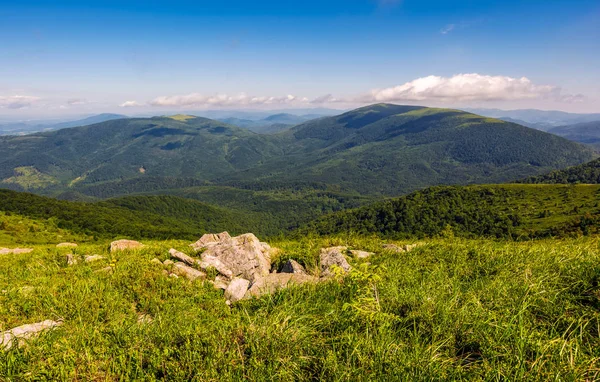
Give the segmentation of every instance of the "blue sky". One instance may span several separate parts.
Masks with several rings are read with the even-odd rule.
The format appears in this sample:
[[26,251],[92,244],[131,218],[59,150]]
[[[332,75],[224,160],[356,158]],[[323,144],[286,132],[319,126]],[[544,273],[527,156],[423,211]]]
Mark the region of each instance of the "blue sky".
[[589,1],[429,1],[425,0],[303,1],[96,1],[22,1],[0,2],[0,116],[28,117],[113,111],[127,114],[175,109],[332,107],[347,108],[373,102],[389,102],[435,106],[557,109],[578,112],[600,112],[600,0]]

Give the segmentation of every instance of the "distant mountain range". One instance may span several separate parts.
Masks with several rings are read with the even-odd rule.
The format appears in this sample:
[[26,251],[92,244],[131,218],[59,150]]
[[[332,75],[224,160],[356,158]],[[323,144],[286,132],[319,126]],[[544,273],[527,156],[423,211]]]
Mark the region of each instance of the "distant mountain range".
[[[231,186],[241,189],[292,189],[306,185],[323,185],[347,192],[356,192],[366,195],[399,195],[431,185],[501,182],[539,174],[588,161],[594,158],[592,150],[559,137],[515,124],[456,110],[385,104],[376,104],[334,116],[311,120],[272,135],[261,135],[220,121],[185,115],[166,117],[117,119],[86,126],[14,137],[0,137],[0,186],[52,195],[67,192],[98,194],[98,186],[112,195],[201,186]],[[290,119],[286,114],[272,119]]]
[[6,122],[0,125],[0,135],[20,135],[43,131],[48,131],[87,125],[103,122],[116,119],[128,118],[125,115],[105,113],[71,121],[52,122],[46,121],[38,122],[40,121],[24,122]]
[[314,114],[302,115],[297,115],[286,113],[281,113],[277,114],[271,115],[263,119],[257,120],[243,119],[231,117],[229,118],[218,119],[219,121],[240,127],[246,128],[254,132],[261,134],[270,134],[281,131],[304,122],[325,116],[323,115]]
[[477,114],[520,124],[529,127],[544,131],[548,131],[554,127],[596,121],[600,121],[600,113],[586,114],[571,113],[559,111],[550,111],[531,109],[510,110],[471,108],[467,108],[463,110]]

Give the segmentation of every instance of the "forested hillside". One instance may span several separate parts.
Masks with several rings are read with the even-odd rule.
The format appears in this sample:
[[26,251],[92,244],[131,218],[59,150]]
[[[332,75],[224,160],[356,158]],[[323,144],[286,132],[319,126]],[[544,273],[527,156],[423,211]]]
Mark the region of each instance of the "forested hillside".
[[[31,194],[0,189],[0,210],[5,217],[0,216],[0,222],[7,220],[11,216],[18,216],[37,221],[68,232],[93,238],[113,238],[119,236],[138,238],[153,238],[157,239],[180,238],[192,239],[205,232],[229,230],[240,234],[254,228],[259,230],[258,221],[253,221],[252,217],[238,214],[195,201],[169,196],[154,196],[128,197],[96,203],[87,203],[63,201]],[[29,236],[29,240],[39,241],[38,235],[34,229]]]
[[567,168],[563,170],[554,171],[540,176],[530,177],[520,181],[522,183],[535,183],[558,184],[596,184],[600,183],[600,158],[581,165],[580,165]]
[[299,231],[300,234],[315,233],[322,235],[344,234],[374,235],[391,238],[430,237],[441,235],[455,235],[467,237],[489,237],[521,239],[539,237],[590,234],[598,231],[600,219],[600,186],[584,185],[577,186],[563,185],[482,185],[480,186],[454,186],[432,187],[403,197],[377,203],[354,210],[344,211],[326,216]]

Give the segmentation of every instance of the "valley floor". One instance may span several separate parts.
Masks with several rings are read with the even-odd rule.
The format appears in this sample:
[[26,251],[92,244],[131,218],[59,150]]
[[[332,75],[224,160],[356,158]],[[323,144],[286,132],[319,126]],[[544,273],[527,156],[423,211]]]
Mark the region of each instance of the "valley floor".
[[[169,248],[187,249],[188,241],[148,242],[144,250],[110,255],[107,244],[84,244],[72,250],[37,244],[31,254],[0,255],[0,331],[48,319],[64,322],[61,326],[22,346],[0,352],[0,380],[265,380],[288,381],[317,380],[566,380],[598,380],[600,348],[600,237],[518,242],[448,238],[432,240],[408,253],[394,254],[382,250],[381,240],[353,237],[271,242],[282,250],[276,263],[292,258],[315,270],[320,247],[343,244],[377,253],[372,258],[353,261],[354,269],[346,278],[283,290],[273,295],[226,305],[222,292],[210,284],[167,277],[150,259],[167,260]],[[104,260],[67,267],[66,253],[104,255]],[[112,264],[113,273],[95,272]]]

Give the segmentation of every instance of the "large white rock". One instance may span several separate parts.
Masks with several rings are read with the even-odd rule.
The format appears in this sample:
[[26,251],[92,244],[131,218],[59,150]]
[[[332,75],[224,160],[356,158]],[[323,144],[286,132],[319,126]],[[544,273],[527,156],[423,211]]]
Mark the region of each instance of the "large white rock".
[[48,320],[36,323],[23,325],[4,332],[0,333],[0,348],[6,350],[10,349],[15,341],[20,342],[23,340],[31,339],[37,336],[43,331],[55,328],[63,324],[62,323]]
[[[214,267],[220,273],[228,277],[241,277],[252,282],[257,278],[265,276],[269,274],[271,263],[271,254],[273,250],[268,244],[260,242],[254,234],[249,233],[235,237],[230,237],[226,232],[218,235],[214,235],[207,239],[200,239],[203,243],[205,251],[201,255],[202,261],[200,264],[201,268]],[[211,241],[219,239],[221,241]]]
[[225,290],[224,295],[225,299],[233,303],[242,299],[245,295],[250,285],[250,281],[242,278],[234,278],[229,284]]

